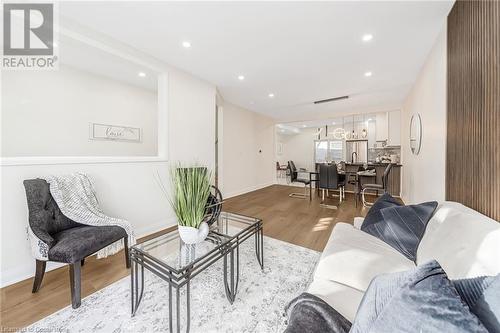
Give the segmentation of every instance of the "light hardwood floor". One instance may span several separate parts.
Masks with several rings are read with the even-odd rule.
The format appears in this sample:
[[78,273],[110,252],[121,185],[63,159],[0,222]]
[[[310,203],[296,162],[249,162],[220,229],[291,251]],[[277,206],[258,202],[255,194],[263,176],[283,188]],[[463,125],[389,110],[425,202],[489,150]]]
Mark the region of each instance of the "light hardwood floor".
[[[224,204],[224,210],[262,218],[264,223],[264,235],[318,251],[323,250],[333,227],[338,222],[345,222],[352,223],[354,216],[365,216],[367,209],[358,205],[357,209],[354,205],[353,197],[347,194],[347,200],[336,210],[319,207],[320,199],[313,195],[313,201],[288,197],[290,192],[300,192],[302,188],[280,185],[273,185],[266,188],[228,199]],[[69,305],[70,305],[69,274],[67,266],[46,273],[39,292],[35,294],[31,293],[33,279],[28,279],[4,288],[0,289],[0,325],[1,329],[22,328]],[[82,268],[82,298],[91,294],[129,275],[129,271],[125,267],[123,251],[113,256],[99,260],[94,257],[87,258],[85,264]],[[337,203],[338,198],[331,198],[329,203]],[[143,241],[158,234],[139,240]]]

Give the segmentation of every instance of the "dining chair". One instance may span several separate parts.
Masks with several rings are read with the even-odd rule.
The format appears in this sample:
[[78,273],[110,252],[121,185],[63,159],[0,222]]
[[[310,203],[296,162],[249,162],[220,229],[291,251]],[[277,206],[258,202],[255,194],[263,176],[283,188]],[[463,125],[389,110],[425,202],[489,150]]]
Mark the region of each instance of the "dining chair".
[[307,193],[307,188],[310,183],[309,179],[302,178],[298,178],[298,172],[296,167],[293,161],[288,161],[288,168],[290,172],[290,179],[292,184],[295,182],[304,184],[304,193],[290,193],[289,196],[292,197],[296,198],[305,199],[309,197]]
[[345,195],[345,177],[342,181],[338,172],[337,165],[334,163],[330,165],[326,164],[321,164],[319,167],[319,188],[322,192],[322,200],[320,206],[331,209],[337,209],[338,207],[333,205],[329,205],[325,204],[325,190],[327,194],[326,197],[330,196],[329,195],[329,191],[339,191],[339,205],[341,204]]
[[369,202],[367,202],[365,197],[365,193],[367,190],[371,190],[375,191],[377,196],[379,195],[379,191],[383,191],[383,193],[389,192],[388,191],[388,178],[393,165],[392,163],[389,163],[386,167],[383,174],[382,179],[382,184],[365,184],[361,185],[362,190],[361,195],[362,193],[362,198],[363,206],[371,206],[374,204]]
[[277,178],[285,178],[286,176],[286,170],[287,172],[288,166],[286,165],[280,165],[278,161],[276,161],[276,164]]

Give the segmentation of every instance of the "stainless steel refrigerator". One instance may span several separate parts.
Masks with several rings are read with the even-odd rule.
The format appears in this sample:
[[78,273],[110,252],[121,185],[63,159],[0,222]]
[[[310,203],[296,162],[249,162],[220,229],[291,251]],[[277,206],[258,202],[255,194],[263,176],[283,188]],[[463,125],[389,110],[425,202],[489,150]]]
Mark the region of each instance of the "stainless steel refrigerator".
[[352,158],[354,157],[354,163],[368,163],[368,140],[346,140],[346,162],[352,162]]

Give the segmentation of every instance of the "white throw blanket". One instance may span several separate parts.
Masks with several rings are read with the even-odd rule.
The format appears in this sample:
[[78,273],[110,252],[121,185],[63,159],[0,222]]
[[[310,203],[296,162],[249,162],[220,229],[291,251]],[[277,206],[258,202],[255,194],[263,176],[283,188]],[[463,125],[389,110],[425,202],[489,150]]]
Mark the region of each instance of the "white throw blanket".
[[[52,196],[63,214],[70,219],[78,223],[93,226],[108,226],[112,225],[122,227],[126,232],[128,236],[128,246],[135,245],[136,241],[130,222],[125,220],[111,217],[105,215],[100,208],[96,194],[91,179],[84,173],[75,173],[70,175],[50,176],[43,178],[50,184],[50,191]],[[124,247],[123,239],[104,248],[97,252],[97,258],[100,259],[116,253]]]

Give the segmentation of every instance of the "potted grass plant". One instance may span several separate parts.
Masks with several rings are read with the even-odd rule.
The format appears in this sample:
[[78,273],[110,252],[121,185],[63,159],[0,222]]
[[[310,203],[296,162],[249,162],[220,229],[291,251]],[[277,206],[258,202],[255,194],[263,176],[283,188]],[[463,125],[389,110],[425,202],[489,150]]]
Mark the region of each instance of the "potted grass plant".
[[206,167],[198,166],[184,167],[179,164],[171,168],[172,194],[170,200],[171,205],[176,215],[178,222],[178,229],[181,239],[187,244],[195,244],[201,242],[207,237],[209,230],[208,224],[204,221],[207,202],[210,192],[211,173]]

